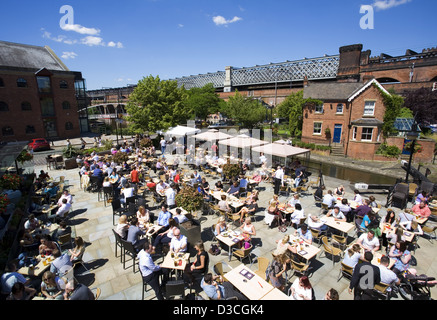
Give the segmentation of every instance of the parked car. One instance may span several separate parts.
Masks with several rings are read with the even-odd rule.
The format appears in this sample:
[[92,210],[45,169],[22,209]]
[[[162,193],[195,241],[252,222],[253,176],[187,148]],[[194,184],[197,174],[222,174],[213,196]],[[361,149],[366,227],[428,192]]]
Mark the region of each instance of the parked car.
[[32,151],[46,150],[50,150],[50,145],[48,141],[46,139],[42,138],[37,138],[39,139],[32,139],[32,141],[28,144],[28,148],[34,150]]

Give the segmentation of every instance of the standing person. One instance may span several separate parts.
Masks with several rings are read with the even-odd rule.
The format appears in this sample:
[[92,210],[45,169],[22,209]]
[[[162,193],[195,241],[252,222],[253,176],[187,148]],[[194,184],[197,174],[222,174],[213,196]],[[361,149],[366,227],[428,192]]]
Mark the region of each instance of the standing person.
[[364,252],[364,262],[356,265],[352,276],[348,290],[350,294],[354,293],[354,300],[375,300],[373,292],[374,285],[380,283],[380,269],[376,266],[372,265],[371,262],[373,258],[373,254],[369,251]]
[[291,262],[291,258],[285,253],[278,255],[274,257],[272,264],[271,270],[269,274],[269,278],[271,282],[274,287],[280,289],[278,290],[284,291],[285,287],[285,280],[283,276],[284,272],[288,271],[287,270],[287,264]]
[[166,142],[164,138],[161,138],[160,143],[162,156],[165,152],[166,148]]
[[303,176],[304,176],[304,172],[302,167],[300,166],[298,166],[295,171],[295,179],[294,184],[295,182],[295,188],[297,188],[302,180]]
[[280,165],[278,166],[274,176],[274,194],[277,195],[279,194],[280,187],[283,186],[284,186],[284,172]]
[[156,296],[158,300],[164,300],[161,290],[159,282],[159,276],[164,274],[164,278],[168,278],[168,273],[164,272],[163,271],[160,266],[156,265],[151,257],[152,247],[150,243],[146,241],[144,244],[143,248],[138,254],[140,271],[143,277],[143,281],[150,285],[154,291]]
[[80,139],[81,143],[81,150],[84,150],[86,146],[86,144],[85,140],[81,137]]
[[138,188],[139,178],[139,172],[136,166],[135,166],[131,172],[130,174],[131,176],[131,182],[134,186],[135,192],[136,192]]

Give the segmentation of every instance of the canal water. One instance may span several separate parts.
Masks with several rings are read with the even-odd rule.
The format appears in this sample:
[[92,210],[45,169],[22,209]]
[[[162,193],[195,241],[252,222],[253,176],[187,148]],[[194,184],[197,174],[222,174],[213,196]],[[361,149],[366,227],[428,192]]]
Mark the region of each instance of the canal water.
[[319,169],[321,164],[322,175],[348,181],[352,183],[379,184],[395,184],[396,178],[391,177],[382,175],[375,173],[370,172],[346,167],[342,167],[334,165],[327,163],[323,163],[312,161],[310,161],[308,165],[310,167],[309,171],[313,172],[313,176],[316,173],[314,169]]

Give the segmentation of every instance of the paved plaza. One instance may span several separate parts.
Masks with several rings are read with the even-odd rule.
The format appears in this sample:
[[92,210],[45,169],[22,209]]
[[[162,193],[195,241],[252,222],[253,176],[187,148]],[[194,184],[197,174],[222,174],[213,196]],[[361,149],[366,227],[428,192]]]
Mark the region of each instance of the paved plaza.
[[[112,232],[113,226],[112,208],[110,204],[104,205],[104,201],[98,201],[97,193],[84,192],[80,189],[79,168],[70,170],[49,170],[50,176],[54,178],[63,175],[67,181],[70,192],[74,195],[72,224],[75,235],[82,237],[87,244],[84,260],[89,271],[81,275],[76,276],[78,280],[92,288],[100,287],[101,291],[100,299],[109,300],[140,300],[142,295],[142,278],[138,268],[133,272],[132,267],[124,270],[119,257],[115,258],[115,239]],[[317,299],[323,299],[325,294],[330,288],[334,288],[339,292],[341,300],[352,300],[353,296],[348,293],[349,280],[344,277],[337,281],[341,265],[337,259],[334,265],[331,258],[319,254],[311,263],[310,281],[314,288]],[[256,234],[253,241],[257,246],[254,250],[254,254],[261,257],[272,258],[271,254],[276,247],[276,241],[284,236],[277,228],[271,229],[264,223],[264,211],[273,194],[273,185],[267,182],[261,182],[260,187],[259,209],[253,218]],[[413,255],[417,261],[417,269],[419,274],[423,273],[432,276],[437,276],[437,263],[435,246],[426,239],[421,237],[418,242],[420,246]],[[207,215],[201,225],[202,239],[205,243],[206,250],[209,250],[212,240],[211,227],[219,218],[215,215]],[[310,189],[306,196],[300,198],[306,214],[320,214],[320,208],[316,206],[312,193],[315,191]],[[241,262],[234,256],[229,263],[227,251],[223,250],[219,256],[210,256],[210,271],[216,262],[225,262],[232,267],[238,266]],[[324,181],[327,189],[333,189],[342,183],[346,188],[346,197],[352,199],[352,190],[348,182],[325,176]],[[382,193],[372,193],[378,203],[385,204],[387,195]],[[156,299],[155,294],[151,290],[145,293],[145,299]],[[36,163],[35,172],[47,169],[46,165]],[[216,180],[207,177],[208,182],[213,186]],[[283,194],[279,200],[284,203],[288,198]],[[160,209],[156,208],[151,208],[156,217]],[[294,233],[295,229],[289,227],[286,234]],[[384,206],[380,212],[381,217],[386,214]],[[294,280],[295,276],[289,279],[288,288]],[[431,292],[436,296],[437,291],[434,287]],[[257,270],[256,263],[252,265],[252,270]],[[79,267],[77,273],[82,273],[83,268]],[[392,299],[403,299],[399,296]],[[364,194],[365,198],[371,194]],[[154,202],[149,200],[150,206]],[[163,261],[158,258],[157,263]],[[246,258],[245,263],[250,264]],[[349,236],[354,234],[354,229]],[[168,160],[173,156],[167,156]],[[289,271],[289,277],[293,272]]]

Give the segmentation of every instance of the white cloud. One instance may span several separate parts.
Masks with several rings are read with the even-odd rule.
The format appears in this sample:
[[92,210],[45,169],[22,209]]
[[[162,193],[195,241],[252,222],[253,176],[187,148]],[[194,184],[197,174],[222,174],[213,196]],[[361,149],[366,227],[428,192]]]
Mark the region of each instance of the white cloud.
[[63,52],[63,55],[61,56],[62,58],[67,60],[68,59],[75,59],[78,55],[74,52]]
[[110,47],[123,48],[123,44],[120,42],[114,43],[116,42],[110,41],[107,46]]
[[76,32],[80,34],[91,35],[95,36],[100,34],[100,30],[95,28],[89,28],[76,24],[64,24],[66,25],[62,27],[62,30],[67,31],[72,31]]
[[103,38],[94,36],[88,36],[86,37],[81,39],[81,43],[90,46],[103,46],[106,44],[103,42]]
[[232,23],[234,23],[238,21],[242,20],[242,18],[236,16],[230,20],[226,20],[223,16],[215,16],[214,18],[213,16],[213,21],[217,26],[224,25],[226,26]]
[[412,1],[413,0],[374,0],[373,7],[374,7],[378,10],[385,10],[401,5],[405,4]]
[[182,24],[178,24],[179,29],[180,28],[183,28],[185,26]]

